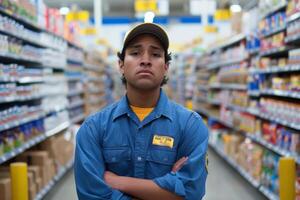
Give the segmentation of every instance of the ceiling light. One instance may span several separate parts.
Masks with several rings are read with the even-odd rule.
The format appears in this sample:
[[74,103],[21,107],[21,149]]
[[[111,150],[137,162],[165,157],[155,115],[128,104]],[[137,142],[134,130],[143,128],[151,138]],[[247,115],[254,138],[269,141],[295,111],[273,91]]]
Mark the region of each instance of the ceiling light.
[[144,22],[147,23],[153,23],[153,20],[155,16],[154,12],[146,12],[144,16]]
[[67,15],[69,13],[70,9],[67,7],[61,7],[60,10],[60,14],[63,15]]
[[235,5],[231,5],[230,8],[231,12],[241,12],[242,10],[241,6],[237,4],[233,4]]

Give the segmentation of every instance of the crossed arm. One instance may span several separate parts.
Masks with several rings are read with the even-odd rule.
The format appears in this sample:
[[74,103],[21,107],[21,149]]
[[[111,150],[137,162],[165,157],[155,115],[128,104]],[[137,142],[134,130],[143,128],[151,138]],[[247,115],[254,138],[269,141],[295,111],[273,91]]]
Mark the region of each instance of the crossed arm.
[[[182,200],[183,198],[168,191],[161,188],[151,180],[142,179],[122,176],[119,176],[111,172],[107,171],[104,174],[104,179],[107,185],[108,185],[114,189],[115,189],[130,195],[139,199],[147,200],[150,199],[154,199],[175,200]],[[175,173],[179,170],[180,170],[187,160],[188,159],[187,157],[183,157],[177,161],[174,165],[171,172]]]

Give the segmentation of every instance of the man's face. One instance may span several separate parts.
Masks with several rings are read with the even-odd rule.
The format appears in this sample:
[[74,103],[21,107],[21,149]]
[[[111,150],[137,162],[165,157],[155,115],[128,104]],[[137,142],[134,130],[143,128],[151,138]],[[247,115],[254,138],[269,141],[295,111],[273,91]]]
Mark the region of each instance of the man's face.
[[124,74],[127,84],[127,89],[133,88],[137,89],[146,90],[151,90],[159,88],[168,69],[168,64],[165,63],[165,56],[163,48],[158,40],[154,37],[148,34],[144,34],[139,36],[133,41],[129,44],[125,51],[125,56],[124,61],[119,62],[121,73]]

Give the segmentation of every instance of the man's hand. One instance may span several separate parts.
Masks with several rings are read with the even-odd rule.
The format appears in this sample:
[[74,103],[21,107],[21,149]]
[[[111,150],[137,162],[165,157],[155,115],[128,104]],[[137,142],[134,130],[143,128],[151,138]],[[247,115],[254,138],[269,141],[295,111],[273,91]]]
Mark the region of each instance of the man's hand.
[[111,188],[119,190],[119,189],[118,185],[119,187],[118,180],[119,176],[115,174],[114,173],[109,171],[105,171],[104,175],[104,179],[107,185],[109,185]]
[[177,161],[173,166],[172,168],[172,172],[176,173],[178,171],[181,169],[188,159],[188,157],[183,157]]

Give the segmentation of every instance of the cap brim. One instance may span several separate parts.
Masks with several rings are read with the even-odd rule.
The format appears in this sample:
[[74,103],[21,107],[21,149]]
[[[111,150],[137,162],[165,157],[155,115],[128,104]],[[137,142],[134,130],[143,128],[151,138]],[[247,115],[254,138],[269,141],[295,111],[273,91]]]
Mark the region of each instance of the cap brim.
[[124,50],[133,39],[140,35],[145,34],[150,34],[154,36],[159,40],[165,51],[167,51],[169,46],[169,41],[167,33],[165,32],[163,28],[160,27],[160,26],[153,23],[144,23],[135,27],[126,35],[123,46],[123,50],[121,51],[125,51]]

